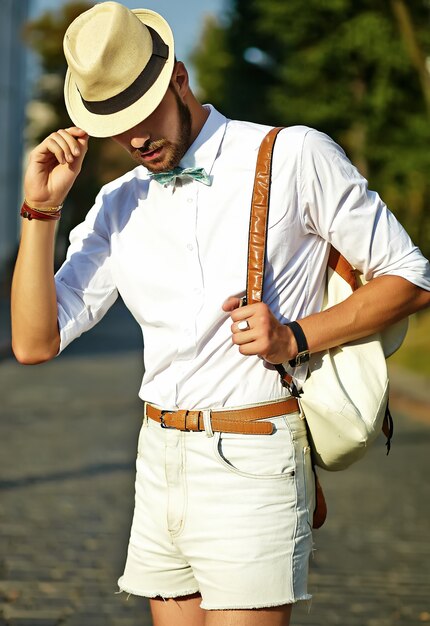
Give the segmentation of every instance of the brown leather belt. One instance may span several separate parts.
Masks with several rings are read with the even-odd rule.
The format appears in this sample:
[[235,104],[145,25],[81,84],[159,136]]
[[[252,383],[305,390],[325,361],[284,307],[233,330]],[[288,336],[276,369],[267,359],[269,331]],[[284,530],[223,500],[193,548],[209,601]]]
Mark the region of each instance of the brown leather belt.
[[[211,427],[213,432],[230,432],[242,434],[272,434],[274,425],[270,422],[257,421],[293,413],[300,411],[297,399],[293,397],[280,401],[246,408],[222,410],[209,410]],[[174,411],[162,410],[146,402],[146,413],[147,417],[161,424],[162,428],[172,428],[184,431],[192,431],[196,432],[205,430],[204,417],[205,410],[180,410]]]

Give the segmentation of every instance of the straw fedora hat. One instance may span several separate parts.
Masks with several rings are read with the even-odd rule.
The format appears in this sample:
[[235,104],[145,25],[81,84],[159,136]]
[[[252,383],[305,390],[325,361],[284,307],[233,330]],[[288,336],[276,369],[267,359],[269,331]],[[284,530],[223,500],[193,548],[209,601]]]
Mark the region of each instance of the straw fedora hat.
[[136,125],[150,115],[160,103],[166,92],[172,75],[174,62],[174,41],[172,32],[167,22],[158,13],[144,9],[130,10],[117,2],[102,2],[78,16],[70,25],[65,34],[63,45],[68,66],[64,89],[66,108],[74,124],[96,137],[106,137],[116,135]]

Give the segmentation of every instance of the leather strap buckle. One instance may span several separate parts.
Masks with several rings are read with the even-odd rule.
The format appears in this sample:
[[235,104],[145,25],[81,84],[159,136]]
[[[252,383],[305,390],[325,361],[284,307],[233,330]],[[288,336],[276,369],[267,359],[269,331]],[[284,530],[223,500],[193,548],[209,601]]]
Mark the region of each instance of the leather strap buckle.
[[166,429],[170,429],[174,428],[173,426],[169,426],[165,423],[164,416],[166,414],[173,414],[173,411],[169,410],[161,410],[160,416],[159,416],[161,428]]

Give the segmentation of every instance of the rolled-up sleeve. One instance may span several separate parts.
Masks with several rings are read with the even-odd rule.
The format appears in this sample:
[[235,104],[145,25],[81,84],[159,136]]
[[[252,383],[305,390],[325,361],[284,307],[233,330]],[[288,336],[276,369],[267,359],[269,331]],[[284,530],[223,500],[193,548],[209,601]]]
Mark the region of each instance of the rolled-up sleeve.
[[307,232],[313,232],[329,242],[363,273],[366,280],[387,274],[400,276],[426,290],[430,290],[430,266],[428,261],[413,243],[407,233],[376,192],[369,190],[367,181],[350,162],[341,148],[325,134],[312,130],[307,133],[304,143],[301,161],[299,186],[301,198],[303,224]]
[[94,206],[87,215],[85,221],[72,230],[70,234],[70,244],[65,261],[55,276],[58,313],[58,322],[61,340],[59,353],[63,350],[69,343],[94,326],[104,315],[117,298],[118,293],[112,277],[111,264],[110,236],[104,213],[102,201],[99,197]]

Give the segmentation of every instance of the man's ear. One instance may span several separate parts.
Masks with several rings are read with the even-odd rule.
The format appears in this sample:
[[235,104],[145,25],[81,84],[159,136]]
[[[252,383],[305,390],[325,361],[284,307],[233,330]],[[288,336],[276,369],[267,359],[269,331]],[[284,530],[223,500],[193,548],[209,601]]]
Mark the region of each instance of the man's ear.
[[187,94],[189,89],[189,76],[186,68],[183,62],[177,61],[174,66],[171,80],[178,94],[183,100]]

